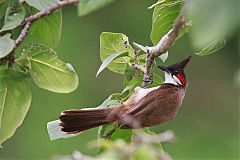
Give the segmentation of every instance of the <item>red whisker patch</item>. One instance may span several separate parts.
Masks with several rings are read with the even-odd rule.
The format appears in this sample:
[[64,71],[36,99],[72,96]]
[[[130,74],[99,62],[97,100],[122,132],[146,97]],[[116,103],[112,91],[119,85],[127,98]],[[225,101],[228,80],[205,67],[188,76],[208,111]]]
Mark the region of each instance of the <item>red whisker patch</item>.
[[176,77],[180,80],[183,85],[184,83],[185,85],[186,81],[183,75],[181,74],[177,74]]

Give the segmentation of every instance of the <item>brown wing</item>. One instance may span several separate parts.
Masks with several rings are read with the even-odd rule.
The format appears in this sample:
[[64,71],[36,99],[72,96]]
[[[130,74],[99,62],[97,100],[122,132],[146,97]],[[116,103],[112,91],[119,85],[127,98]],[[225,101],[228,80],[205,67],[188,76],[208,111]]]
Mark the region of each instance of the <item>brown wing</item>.
[[163,85],[157,89],[149,93],[140,101],[136,104],[134,108],[130,110],[125,114],[130,115],[131,115],[136,118],[139,116],[143,115],[144,116],[147,118],[148,115],[165,115],[167,111],[168,112],[169,112],[176,107],[180,106],[181,103],[184,95],[184,89],[182,88],[180,88],[170,84],[165,84]]

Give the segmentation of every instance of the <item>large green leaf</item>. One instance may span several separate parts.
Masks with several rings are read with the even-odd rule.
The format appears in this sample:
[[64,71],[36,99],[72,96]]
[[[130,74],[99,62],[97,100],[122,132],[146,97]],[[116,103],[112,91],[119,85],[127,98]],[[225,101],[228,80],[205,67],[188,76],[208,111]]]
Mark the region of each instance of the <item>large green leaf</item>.
[[125,52],[128,52],[128,56],[120,57],[115,59],[109,64],[107,68],[112,71],[117,73],[124,74],[125,68],[126,70],[127,65],[130,61],[130,59],[134,57],[134,53],[133,49],[130,45],[127,36],[121,33],[117,33],[103,32],[100,37],[100,57],[102,62],[108,57],[113,54]]
[[78,84],[78,77],[76,73],[71,65],[62,61],[58,59],[57,55],[55,51],[43,45],[39,45],[34,44],[25,46],[22,52],[22,57],[24,57],[28,59],[29,63],[30,73],[34,81],[39,87],[53,92],[62,93],[68,93],[73,91],[77,88]]
[[182,6],[182,0],[159,0],[157,5],[155,6],[152,18],[152,29],[150,37],[153,43],[156,44],[157,44],[162,37],[171,29],[173,25],[175,20],[179,14]]
[[239,5],[240,1],[238,0],[187,0],[186,4],[186,10],[189,17],[192,21],[193,24],[191,30],[190,34],[191,42],[196,50],[200,50],[203,46],[205,46],[219,38],[221,39],[221,37],[219,37],[219,34],[223,35],[224,37],[228,37],[236,31],[235,33],[238,33],[240,22]]
[[42,11],[43,10],[44,10],[49,9],[47,8],[54,6],[52,5],[56,5],[59,1],[60,0],[25,0],[29,5],[35,7],[37,9]]
[[52,48],[56,48],[59,42],[61,37],[62,23],[62,12],[63,11],[59,10],[51,14],[34,22],[30,30],[30,35],[40,40],[45,44],[46,44]]
[[196,55],[203,56],[208,55],[217,51],[224,47],[226,43],[226,41],[223,37],[221,38],[216,38],[215,40],[208,44],[204,47],[203,48],[202,50],[196,53]]
[[25,17],[25,11],[23,7],[19,2],[18,0],[10,0],[9,6],[6,12],[5,17],[4,24],[1,30],[2,31],[11,30],[15,28],[21,24]]
[[110,4],[116,0],[81,0],[79,4],[78,5],[78,15],[80,16],[84,16],[99,9],[104,7]]
[[12,136],[16,130],[22,123],[29,109],[32,97],[30,87],[25,75],[23,73],[12,71],[10,72],[9,70],[5,69],[0,69],[0,117],[1,121],[0,132],[0,145],[6,140]]
[[0,58],[2,58],[6,56],[11,52],[14,47],[14,40],[13,40],[9,37],[12,36],[8,33],[4,35],[5,36],[0,37]]
[[8,1],[1,1],[0,4],[0,19],[4,16],[6,11],[8,7],[8,3],[9,5]]
[[2,115],[5,104],[6,97],[7,93],[7,78],[8,74],[7,70],[0,69],[0,129],[1,127],[1,123]]

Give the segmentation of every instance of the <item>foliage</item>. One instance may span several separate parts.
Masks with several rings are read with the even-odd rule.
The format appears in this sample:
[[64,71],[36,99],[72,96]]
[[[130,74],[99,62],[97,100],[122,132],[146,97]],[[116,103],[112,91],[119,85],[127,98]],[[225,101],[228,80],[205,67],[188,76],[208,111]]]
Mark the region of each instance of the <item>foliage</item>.
[[1,121],[0,126],[0,144],[13,135],[15,131],[21,124],[29,109],[32,97],[31,92],[31,90],[27,80],[28,76],[24,73],[18,71],[10,70],[3,68],[1,68],[0,71],[0,117]]
[[14,46],[14,40],[12,40],[10,36],[12,36],[8,33],[4,35],[5,36],[0,37],[0,58],[6,57],[11,51]]
[[193,47],[197,50],[201,50],[204,46],[208,46],[208,44],[213,42],[217,40],[222,41],[222,37],[229,37],[233,32],[238,29],[240,24],[239,5],[239,1],[237,0],[231,0],[227,1],[223,0],[200,0],[202,1],[196,0],[187,0],[186,3],[186,7],[187,13],[190,19],[192,19],[193,25],[193,26],[190,33],[191,43],[192,41]]
[[[4,0],[0,2],[0,18],[4,17],[4,24],[0,31],[0,65],[2,65],[0,76],[1,79],[0,84],[0,90],[1,96],[0,100],[1,104],[0,109],[0,144],[13,135],[16,129],[20,126],[26,115],[31,103],[31,90],[29,86],[28,78],[32,78],[36,85],[40,88],[59,93],[68,93],[74,91],[78,85],[78,77],[71,64],[66,63],[59,59],[55,50],[57,47],[60,40],[62,27],[62,14],[61,10],[56,11],[45,17],[43,17],[33,23],[30,29],[28,36],[33,36],[36,40],[36,44],[31,44],[25,43],[15,60],[13,66],[11,64],[10,57],[15,54],[14,47],[14,42],[11,33],[21,27],[25,18],[34,14],[40,11],[43,11],[57,4],[60,0],[26,0],[23,6],[18,0]],[[79,4],[79,15],[85,15],[111,3],[113,0],[98,1],[88,0]],[[17,112],[19,112],[17,120],[13,117]],[[21,81],[18,77],[22,77]],[[6,69],[8,65],[10,68]],[[93,8],[92,4],[95,4]]]
[[78,78],[71,64],[66,63],[57,58],[57,54],[54,50],[43,45],[31,44],[32,45],[27,45],[23,48],[21,52],[21,56],[16,61],[20,64],[28,68],[29,72],[35,83],[38,87],[54,92],[61,93],[68,93],[73,91],[77,88],[78,84]]
[[[140,130],[135,130],[133,134],[132,143],[130,144],[125,141],[121,139],[118,139],[115,141],[102,140],[97,143],[101,145],[103,149],[101,153],[96,157],[85,156],[79,152],[76,152],[72,154],[74,155],[66,156],[58,155],[53,158],[53,159],[60,160],[81,160],[79,159],[88,160],[104,160],[108,159],[117,160],[127,160],[125,159],[140,160],[144,159],[153,160],[171,160],[171,158],[167,153],[162,150],[162,147],[159,142],[161,141],[165,142],[169,142],[174,141],[174,135],[172,131],[167,131],[160,134],[153,134],[146,132],[148,131]],[[96,147],[96,142],[91,142],[90,145]]]
[[27,3],[31,6],[39,10],[45,10],[52,6],[58,2],[60,1],[58,0],[44,0],[38,1],[40,0],[26,0]]
[[38,39],[41,43],[45,44],[54,49],[57,48],[58,44],[60,41],[61,34],[62,28],[62,11],[60,10],[54,12],[48,16],[42,18],[35,22],[34,23],[31,28],[30,31],[30,35]]
[[152,29],[150,37],[153,43],[153,44],[157,44],[162,37],[171,29],[173,25],[175,20],[179,14],[181,10],[183,2],[181,1],[183,0],[163,0],[165,1],[159,0],[155,6],[154,9],[152,19]]
[[25,15],[25,10],[22,5],[19,4],[18,0],[13,0],[9,2],[9,5],[6,12],[5,17],[4,24],[1,30],[2,33],[2,31],[11,30],[15,28],[21,24],[24,19]]
[[[0,84],[0,92],[1,94],[0,99],[1,103],[0,110],[0,144],[13,135],[16,129],[20,126],[26,115],[31,103],[31,91],[28,80],[31,76],[38,87],[54,92],[63,93],[68,93],[74,91],[78,85],[78,78],[71,64],[65,63],[58,58],[56,52],[51,47],[55,49],[59,43],[61,35],[62,15],[61,10],[55,12],[33,23],[29,36],[30,35],[38,39],[39,43],[43,43],[49,46],[50,48],[44,45],[34,44],[30,45],[26,44],[20,52],[20,56],[15,61],[15,63],[12,68],[6,69],[7,61],[7,57],[12,51],[14,47],[14,41],[10,33],[4,32],[10,30],[12,31],[22,24],[26,15],[25,9],[33,11],[28,16],[32,15],[40,10],[45,10],[60,1],[56,0],[45,1],[31,0],[25,0],[31,6],[20,4],[18,0],[6,0],[0,2],[0,17],[4,16],[4,24],[0,32],[0,55],[2,67],[0,74],[1,79]],[[33,9],[29,6],[35,7]]]
[[[128,38],[126,35],[119,33],[113,33],[105,32],[101,34],[100,39],[100,59],[105,63],[107,62],[103,60],[107,59],[108,61],[108,69],[109,69],[114,72],[123,74],[125,70],[128,63],[130,63],[130,60],[133,59],[134,52],[132,47],[131,47],[129,43]],[[121,54],[125,52],[129,53],[126,55]],[[112,55],[116,55],[113,58],[112,57],[111,59]],[[121,55],[122,55],[124,56],[118,57]]]

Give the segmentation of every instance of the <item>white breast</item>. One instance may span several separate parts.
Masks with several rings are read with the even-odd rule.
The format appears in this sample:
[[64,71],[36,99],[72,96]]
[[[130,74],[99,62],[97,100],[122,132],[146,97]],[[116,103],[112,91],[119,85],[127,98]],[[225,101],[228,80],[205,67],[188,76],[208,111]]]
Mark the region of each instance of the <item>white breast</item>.
[[135,94],[136,94],[134,98],[135,102],[136,102],[143,98],[144,97],[150,92],[159,88],[161,86],[159,86],[155,87],[146,89],[140,87],[136,87],[135,90]]

